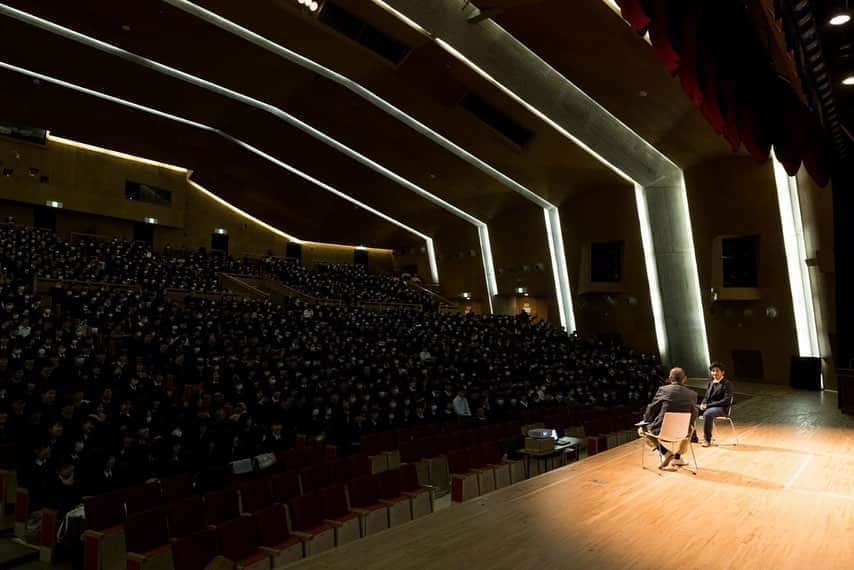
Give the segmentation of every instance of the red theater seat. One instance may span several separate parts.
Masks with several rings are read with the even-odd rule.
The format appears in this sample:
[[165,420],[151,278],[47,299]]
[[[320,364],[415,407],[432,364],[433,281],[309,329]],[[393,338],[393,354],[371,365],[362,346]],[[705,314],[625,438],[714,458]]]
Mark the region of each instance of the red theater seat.
[[159,481],[154,481],[142,485],[131,487],[126,490],[126,507],[128,516],[158,507],[164,505],[164,500],[161,486]]
[[168,506],[168,510],[170,537],[174,539],[180,538],[200,531],[205,529],[207,525],[206,519],[205,504],[201,497],[194,496],[174,503]]
[[250,520],[255,526],[260,551],[268,554],[272,569],[277,569],[303,558],[303,543],[299,537],[289,535],[286,519],[286,513],[283,505],[277,504],[257,512]]
[[303,541],[306,557],[335,547],[335,526],[331,523],[325,522],[324,501],[320,493],[312,493],[292,499],[288,504],[289,513],[294,536],[299,538]]
[[417,471],[414,465],[410,464],[402,464],[399,471],[400,485],[400,490],[401,494],[409,498],[411,517],[413,520],[425,515],[433,512],[433,499],[431,487],[422,485],[419,482]]
[[301,495],[301,488],[299,478],[296,472],[292,471],[287,471],[273,477],[271,481],[272,489],[272,497],[274,502],[286,504],[292,498]]
[[326,464],[317,465],[305,468],[300,471],[300,479],[303,494],[308,494],[327,486],[333,483],[333,466]]
[[[271,559],[269,553],[259,548],[260,542],[258,525],[254,517],[239,517],[217,526],[217,536],[220,547],[220,553],[234,564],[235,569],[260,570],[269,570],[271,566]],[[276,525],[280,528],[285,527],[284,514],[282,520]]]
[[205,496],[205,515],[207,524],[215,526],[240,516],[240,511],[239,496],[237,490],[228,488],[222,490],[209,493]]
[[205,570],[218,553],[217,537],[215,531],[208,529],[186,536],[175,541],[172,545],[173,562],[175,570]]
[[399,469],[393,469],[377,475],[379,490],[379,498],[380,502],[386,505],[388,513],[388,525],[390,528],[412,521],[411,505],[408,496],[403,495],[401,488],[400,472]]
[[479,472],[470,470],[469,457],[467,452],[464,448],[460,450],[452,450],[447,453],[447,461],[450,474],[452,500],[456,502],[462,502],[478,496],[479,492],[478,476]]
[[163,507],[133,515],[128,517],[125,523],[125,530],[127,554],[127,570],[147,570],[172,568],[172,556],[169,538],[169,529],[167,512]]
[[359,517],[350,511],[347,495],[346,487],[340,484],[336,484],[320,490],[320,495],[323,501],[324,521],[331,524],[335,527],[335,545],[340,546],[360,538],[361,534]]
[[371,475],[352,480],[348,485],[351,511],[359,516],[361,533],[362,536],[368,536],[387,529],[388,525],[387,509],[385,505],[379,501],[379,482],[375,476]]
[[84,513],[86,517],[87,529],[83,534],[84,548],[84,566],[86,570],[102,570],[110,568],[120,568],[126,564],[125,560],[126,549],[124,529],[125,513],[125,491],[120,491],[88,498],[84,502]]
[[271,487],[271,483],[269,479],[265,477],[263,478],[256,478],[242,482],[239,487],[241,498],[241,512],[246,513],[253,513],[269,506],[274,502]]
[[165,503],[168,504],[182,500],[189,497],[193,494],[193,482],[190,474],[186,473],[160,481]]

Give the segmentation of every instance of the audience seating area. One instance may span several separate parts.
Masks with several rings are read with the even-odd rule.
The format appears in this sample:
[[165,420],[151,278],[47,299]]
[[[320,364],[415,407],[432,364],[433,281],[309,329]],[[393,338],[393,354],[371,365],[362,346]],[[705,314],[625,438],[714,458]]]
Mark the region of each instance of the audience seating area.
[[[429,514],[443,494],[461,502],[526,478],[520,456],[525,426],[538,422],[568,435],[588,436],[587,453],[596,453],[624,441],[637,413],[658,385],[657,360],[613,341],[572,335],[524,316],[443,315],[432,311],[369,311],[352,304],[312,305],[295,299],[281,304],[240,298],[168,300],[163,290],[175,286],[201,291],[216,287],[219,271],[259,271],[255,266],[216,254],[155,254],[132,242],[65,242],[52,233],[9,225],[0,227],[0,492],[4,512],[14,511],[15,532],[55,559],[82,559],[87,570],[114,568],[203,568],[213,560],[248,568],[277,568],[291,562]],[[342,287],[324,285],[326,291],[346,291],[345,300],[397,299],[397,285],[381,285],[347,268]],[[40,295],[32,289],[34,276],[76,280],[75,284]],[[325,268],[321,282],[338,280],[335,268]],[[288,273],[276,260],[265,271]]]

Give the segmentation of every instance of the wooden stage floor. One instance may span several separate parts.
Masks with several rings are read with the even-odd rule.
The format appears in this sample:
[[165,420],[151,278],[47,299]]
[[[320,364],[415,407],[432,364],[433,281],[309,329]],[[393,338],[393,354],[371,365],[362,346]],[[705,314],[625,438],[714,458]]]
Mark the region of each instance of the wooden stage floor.
[[[854,421],[836,410],[836,395],[741,383],[736,390],[752,396],[733,412],[741,443],[708,448],[694,446],[700,469],[696,477],[684,468],[672,473],[657,470],[655,454],[648,454],[648,470],[641,470],[641,442],[633,442],[461,505],[456,504],[422,519],[300,562],[294,568],[442,569],[689,568],[854,568]],[[725,444],[729,428],[720,427]]]

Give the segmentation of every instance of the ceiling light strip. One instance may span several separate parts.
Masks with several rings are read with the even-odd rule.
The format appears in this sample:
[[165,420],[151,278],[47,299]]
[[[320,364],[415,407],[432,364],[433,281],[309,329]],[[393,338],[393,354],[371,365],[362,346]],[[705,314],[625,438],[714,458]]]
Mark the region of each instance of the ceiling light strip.
[[656,259],[654,253],[654,246],[647,202],[644,188],[640,184],[635,184],[635,198],[644,255],[645,266],[650,294],[650,302],[653,313],[656,336],[660,357],[663,362],[668,362],[668,345],[660,287],[658,281],[658,271]]
[[[342,153],[363,165],[457,216],[478,227],[485,223],[376,162],[275,106],[217,84],[131,52],[28,13],[0,3],[0,13],[14,19],[139,65],[269,113]],[[497,295],[497,289],[493,290],[487,278],[487,291],[490,296]],[[485,257],[492,258],[492,251],[484,252]]]
[[[260,157],[288,170],[293,173],[314,184],[319,181],[296,168],[270,156],[259,149],[216,128],[150,107],[136,103],[24,68],[0,61],[0,68],[17,73],[126,107],[218,135],[254,153]],[[332,192],[337,196],[366,210],[418,237],[425,240],[432,279],[438,283],[438,267],[432,238],[421,232],[359,201],[343,192],[324,184],[321,188]],[[287,239],[300,243],[305,243],[301,240],[268,224],[231,204],[218,196],[199,187],[207,195],[236,213]]]
[[137,156],[116,151],[56,136],[48,133],[47,138],[50,141],[55,143],[74,147],[124,160],[135,162],[169,170],[181,174],[189,175],[189,170],[183,167],[169,164]]
[[247,212],[235,206],[202,186],[194,181],[188,180],[189,184],[204,195],[238,215],[253,222],[254,223],[275,234],[300,244],[305,242],[272,226],[254,217]]
[[772,149],[771,153],[779,207],[783,241],[790,286],[799,357],[820,357],[817,327],[809,270],[806,264],[806,249],[796,179],[787,175],[783,166],[777,159]]
[[236,23],[186,0],[164,0],[164,2],[277,55],[288,61],[315,73],[345,88],[418,132],[478,169],[543,207],[553,206],[548,201],[468,151],[378,95],[349,78]]
[[223,86],[150,59],[22,11],[0,3],[0,13],[41,29],[149,69],[269,113],[380,174],[406,187],[410,190],[454,213],[470,223],[476,225],[483,222],[372,160],[328,135],[275,106]]
[[[486,281],[488,286],[488,290],[493,290],[497,292],[498,288],[492,256],[483,256],[483,252],[491,251],[491,246],[489,234],[487,225],[478,226],[478,234],[482,256],[482,261],[484,268]],[[493,301],[493,295],[487,295],[488,305],[490,314],[494,312]]]

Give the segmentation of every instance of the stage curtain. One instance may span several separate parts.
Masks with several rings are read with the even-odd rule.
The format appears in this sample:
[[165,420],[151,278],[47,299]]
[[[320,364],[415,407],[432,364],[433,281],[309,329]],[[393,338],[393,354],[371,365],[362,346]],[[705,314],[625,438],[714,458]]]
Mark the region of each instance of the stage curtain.
[[789,174],[793,176],[802,163],[816,182],[824,186],[829,176],[830,146],[816,118],[800,101],[792,86],[777,76],[765,47],[761,43],[745,5],[737,0],[617,0],[622,16],[637,34],[649,33],[657,58],[668,72],[679,77],[683,90],[717,133],[721,134],[735,152],[742,144],[755,160],[767,160],[771,146]]

